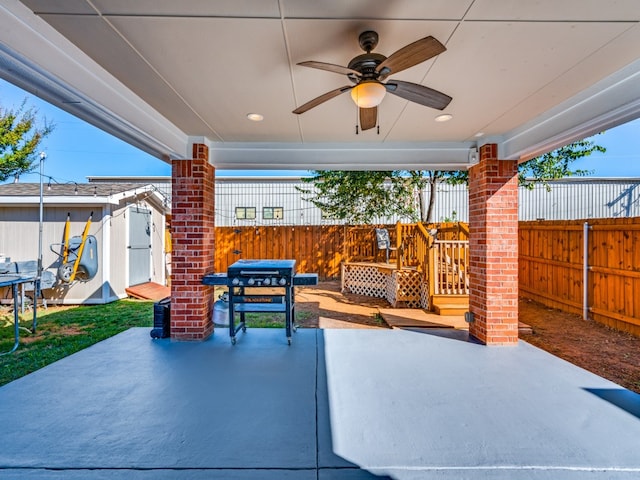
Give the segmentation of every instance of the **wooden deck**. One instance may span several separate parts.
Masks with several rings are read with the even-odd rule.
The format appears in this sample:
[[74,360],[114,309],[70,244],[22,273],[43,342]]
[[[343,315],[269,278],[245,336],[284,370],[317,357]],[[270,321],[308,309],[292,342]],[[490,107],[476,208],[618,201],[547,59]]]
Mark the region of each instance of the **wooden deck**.
[[158,301],[170,296],[171,295],[171,291],[170,287],[164,286],[151,281],[146,283],[132,286],[125,289],[126,293],[131,297],[144,300],[149,300]]

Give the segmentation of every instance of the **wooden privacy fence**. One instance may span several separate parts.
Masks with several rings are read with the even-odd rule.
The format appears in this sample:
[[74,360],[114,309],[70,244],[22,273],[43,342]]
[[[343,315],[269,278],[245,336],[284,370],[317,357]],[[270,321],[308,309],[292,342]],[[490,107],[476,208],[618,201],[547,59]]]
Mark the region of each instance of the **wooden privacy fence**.
[[340,265],[344,258],[344,250],[345,226],[339,225],[315,225],[311,226],[239,227],[215,227],[215,272],[226,272],[228,266],[240,259],[275,259],[280,258],[295,259],[297,263],[297,272],[302,273],[317,273],[321,280],[340,277]]
[[318,273],[320,280],[340,278],[341,261],[375,261],[379,254],[375,237],[375,227],[386,227],[392,232],[395,226],[356,226],[334,225],[309,225],[311,226],[237,227],[216,227],[215,271],[220,272],[226,271],[227,267],[239,259],[264,259],[289,258],[297,260],[297,271],[301,273]]
[[[594,219],[588,221],[586,264],[584,254],[584,221],[549,221],[519,222],[519,288],[521,294],[549,306],[589,317],[618,329],[640,335],[640,217],[619,219]],[[306,226],[216,227],[215,270],[224,273],[230,264],[241,258],[296,258],[299,272],[316,272],[322,280],[340,278],[341,262],[374,262],[384,260],[384,253],[378,250],[374,230],[377,226],[312,225]],[[468,252],[459,242],[467,241],[469,233],[465,224],[438,224],[438,243],[434,244],[428,232],[437,225],[404,224],[382,226],[389,230],[393,246],[399,237],[402,248],[402,266],[414,267],[424,275],[423,279],[429,282],[429,291],[464,292],[469,288],[465,268]],[[430,274],[425,265],[442,263],[441,273]]]
[[384,259],[385,254],[378,249],[375,234],[375,228],[388,228],[391,238],[391,244],[396,245],[399,239],[402,246],[402,266],[421,267],[427,264],[429,260],[428,255],[427,230],[438,227],[438,240],[447,241],[468,240],[468,230],[465,224],[451,223],[426,225],[412,224],[354,226],[334,225],[235,227],[216,227],[216,249],[215,268],[217,272],[225,272],[228,266],[240,258],[251,259],[292,258],[297,260],[297,268],[299,272],[317,272],[320,279],[340,278],[340,262],[376,262]]
[[[640,335],[640,217],[619,219],[594,219],[586,221],[549,221],[519,222],[519,288],[521,294],[549,306],[586,316],[617,329]],[[587,233],[585,250],[585,230]]]

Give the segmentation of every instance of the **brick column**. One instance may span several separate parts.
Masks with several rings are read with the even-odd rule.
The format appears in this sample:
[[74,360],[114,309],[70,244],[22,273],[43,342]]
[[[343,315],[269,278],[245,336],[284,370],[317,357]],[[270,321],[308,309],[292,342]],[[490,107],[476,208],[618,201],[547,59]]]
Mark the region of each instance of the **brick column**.
[[502,161],[497,159],[497,144],[488,144],[480,148],[480,162],[469,170],[470,284],[470,310],[474,315],[474,321],[470,325],[470,334],[487,345],[516,345],[518,340],[518,194],[517,161]]
[[215,169],[208,161],[208,147],[201,144],[193,144],[193,159],[172,161],[172,218],[171,222],[172,244],[171,306],[171,338],[178,340],[201,340],[206,338],[214,331],[211,314],[213,287],[202,285],[201,281],[204,274],[214,270],[214,191]]

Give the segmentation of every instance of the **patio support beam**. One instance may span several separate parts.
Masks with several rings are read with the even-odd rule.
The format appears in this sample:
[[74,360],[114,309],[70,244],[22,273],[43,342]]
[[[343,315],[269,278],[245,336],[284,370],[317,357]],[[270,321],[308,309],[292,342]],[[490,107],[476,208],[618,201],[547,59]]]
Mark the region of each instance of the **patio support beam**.
[[214,191],[215,169],[209,162],[209,148],[202,144],[193,144],[193,159],[177,160],[172,161],[172,217],[171,226],[172,240],[171,315],[171,338],[177,340],[205,340],[213,331],[211,308],[213,300],[213,287],[201,284],[204,274],[214,271],[214,250],[215,246],[214,223]]
[[480,162],[470,169],[469,182],[470,276],[470,311],[473,315],[473,320],[470,324],[470,334],[486,345],[516,345],[518,340],[518,191],[517,160],[498,160],[498,148],[496,144],[487,144],[480,148]]

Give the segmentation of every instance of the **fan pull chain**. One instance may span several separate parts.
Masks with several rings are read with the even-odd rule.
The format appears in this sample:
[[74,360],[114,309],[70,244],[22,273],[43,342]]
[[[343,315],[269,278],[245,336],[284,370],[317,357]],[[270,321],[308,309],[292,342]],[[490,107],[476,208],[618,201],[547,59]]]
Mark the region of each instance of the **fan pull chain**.
[[376,119],[377,131],[377,135],[381,134],[380,133],[379,118],[379,109],[380,108],[376,109]]

